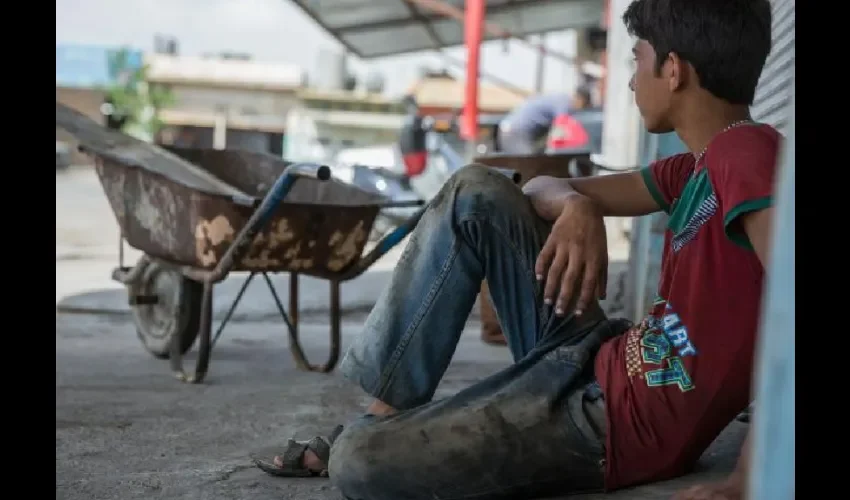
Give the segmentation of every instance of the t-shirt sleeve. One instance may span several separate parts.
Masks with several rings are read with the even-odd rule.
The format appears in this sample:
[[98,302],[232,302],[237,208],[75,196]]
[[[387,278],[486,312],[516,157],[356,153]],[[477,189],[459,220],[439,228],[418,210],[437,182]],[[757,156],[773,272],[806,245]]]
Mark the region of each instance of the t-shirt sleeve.
[[687,153],[671,156],[654,162],[647,167],[641,170],[643,179],[651,195],[663,210],[669,214],[674,202],[679,196],[694,168],[694,160],[693,155]]
[[709,176],[718,199],[726,235],[732,241],[746,248],[752,247],[740,224],[740,217],[745,214],[767,208],[772,205],[777,158],[780,140],[779,134],[772,128],[764,126],[760,127],[749,126],[728,132],[718,139],[718,143],[710,149],[706,157]]

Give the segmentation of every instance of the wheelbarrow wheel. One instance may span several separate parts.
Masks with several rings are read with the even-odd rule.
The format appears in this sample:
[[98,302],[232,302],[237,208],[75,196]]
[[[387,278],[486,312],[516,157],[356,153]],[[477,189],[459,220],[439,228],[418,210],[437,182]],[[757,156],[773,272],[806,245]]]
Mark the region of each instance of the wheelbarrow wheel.
[[166,268],[155,262],[150,262],[144,270],[137,283],[129,288],[131,307],[138,337],[146,349],[158,359],[168,359],[172,340],[177,335],[180,339],[180,351],[182,355],[190,350],[199,333],[203,287],[201,283],[191,280],[174,270]]

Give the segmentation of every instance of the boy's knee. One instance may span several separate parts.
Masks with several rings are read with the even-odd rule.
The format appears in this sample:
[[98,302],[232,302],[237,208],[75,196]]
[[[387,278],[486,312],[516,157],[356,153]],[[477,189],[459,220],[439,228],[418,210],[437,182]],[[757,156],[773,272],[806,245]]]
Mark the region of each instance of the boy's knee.
[[485,165],[473,163],[465,166],[458,170],[451,178],[453,183],[458,186],[469,189],[476,189],[482,191],[491,192],[507,191],[512,193],[517,191],[517,187],[513,180],[499,171]]
[[456,210],[473,213],[491,213],[495,210],[511,207],[513,203],[528,203],[521,191],[511,178],[489,167],[478,164],[470,164],[458,170],[446,184],[444,189],[454,190],[456,194]]

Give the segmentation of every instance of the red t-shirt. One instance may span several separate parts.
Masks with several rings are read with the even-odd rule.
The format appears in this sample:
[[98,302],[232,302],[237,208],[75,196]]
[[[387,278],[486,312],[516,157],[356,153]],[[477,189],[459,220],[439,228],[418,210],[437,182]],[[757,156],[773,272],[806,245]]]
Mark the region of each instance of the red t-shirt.
[[645,183],[657,202],[670,216],[666,230],[658,295],[642,324],[602,345],[595,362],[595,372],[604,392],[607,410],[606,490],[671,478],[688,472],[715,438],[750,401],[754,348],[760,314],[763,268],[740,225],[739,215],[771,206],[780,134],[771,126],[754,124],[736,127],[714,137],[698,166],[692,154],[680,154],[654,163],[643,171]]

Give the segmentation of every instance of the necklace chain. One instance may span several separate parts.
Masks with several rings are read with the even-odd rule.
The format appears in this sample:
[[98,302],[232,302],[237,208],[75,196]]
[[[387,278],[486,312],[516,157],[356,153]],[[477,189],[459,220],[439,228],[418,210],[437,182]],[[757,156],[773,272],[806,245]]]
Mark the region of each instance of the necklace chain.
[[[715,137],[729,130],[737,127],[743,125],[754,123],[752,119],[747,119],[739,120],[731,123],[717,134],[716,133]],[[702,159],[708,148],[708,144],[696,155],[695,164],[696,166]]]

